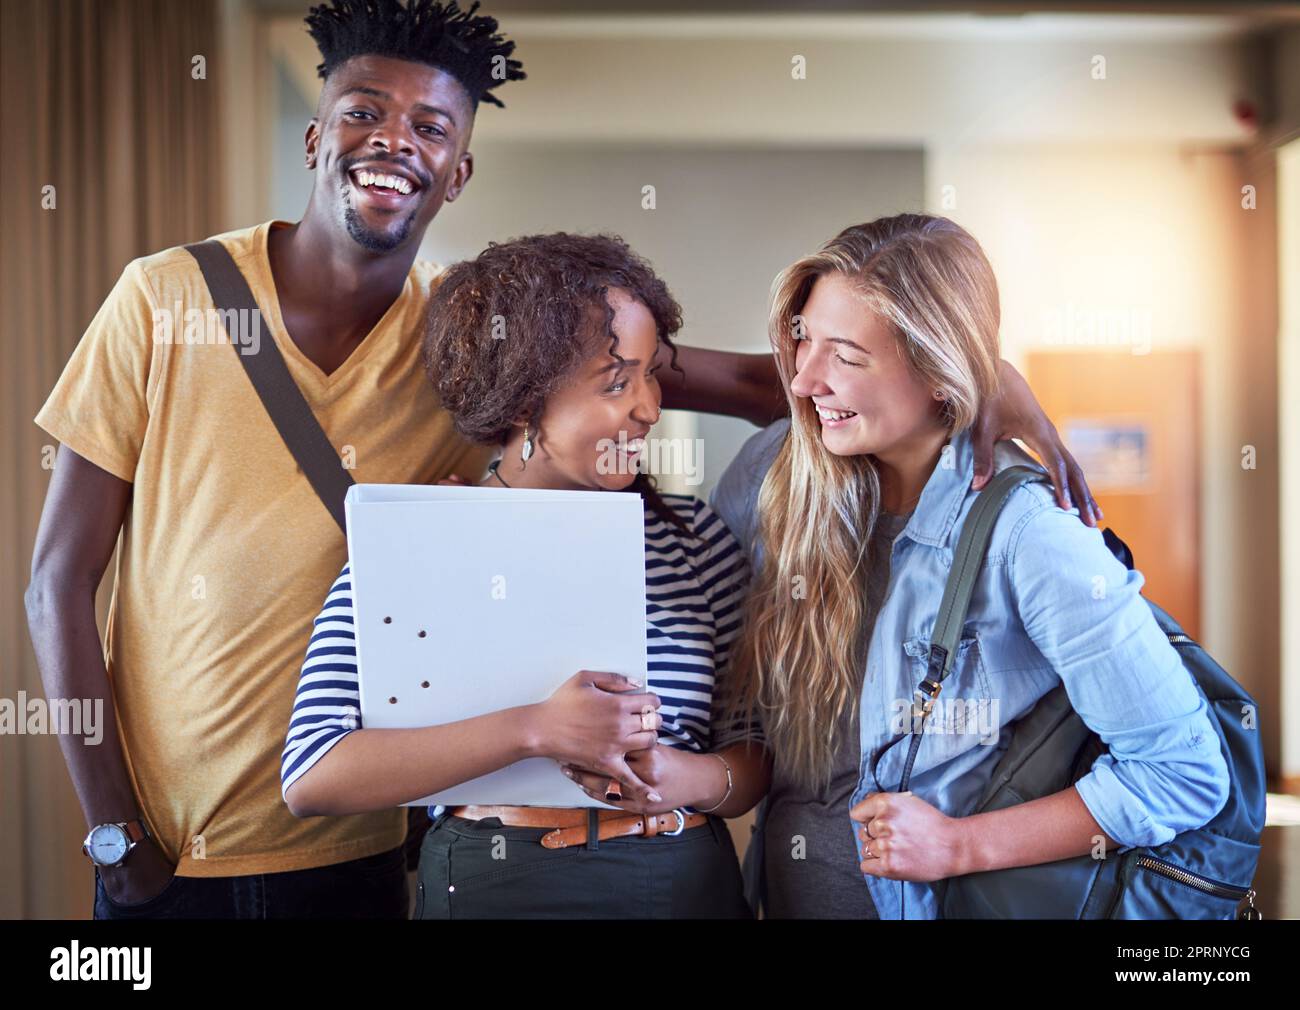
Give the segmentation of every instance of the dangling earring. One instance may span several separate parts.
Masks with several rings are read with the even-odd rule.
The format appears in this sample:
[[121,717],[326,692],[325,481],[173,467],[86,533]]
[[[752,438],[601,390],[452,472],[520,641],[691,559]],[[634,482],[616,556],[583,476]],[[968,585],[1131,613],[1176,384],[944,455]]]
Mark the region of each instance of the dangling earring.
[[530,458],[533,452],[533,444],[530,436],[528,426],[526,422],[525,427],[525,435],[521,450],[521,455],[522,461],[526,463]]

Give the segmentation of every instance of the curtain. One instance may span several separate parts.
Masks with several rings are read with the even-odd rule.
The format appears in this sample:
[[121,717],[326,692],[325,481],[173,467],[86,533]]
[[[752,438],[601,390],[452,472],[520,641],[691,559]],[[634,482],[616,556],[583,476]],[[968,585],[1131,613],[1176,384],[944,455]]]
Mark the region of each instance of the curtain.
[[[220,57],[217,0],[6,0],[0,7],[0,116],[8,149],[0,165],[0,323],[4,365],[0,385],[4,458],[9,466],[0,495],[0,567],[0,698],[44,697],[28,634],[22,594],[30,577],[31,550],[50,474],[43,461],[53,440],[32,422],[83,331],[126,263],[135,257],[221,231]],[[0,735],[0,917],[89,917],[92,908],[93,872],[78,848],[87,830],[55,737]],[[101,632],[111,583],[111,563],[99,596]],[[196,76],[196,57],[203,57],[205,76]]]

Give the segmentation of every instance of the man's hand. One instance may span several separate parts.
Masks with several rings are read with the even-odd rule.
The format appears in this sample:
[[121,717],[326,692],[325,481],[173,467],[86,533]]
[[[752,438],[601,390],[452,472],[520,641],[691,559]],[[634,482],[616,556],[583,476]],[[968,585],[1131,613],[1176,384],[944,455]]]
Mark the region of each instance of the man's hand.
[[125,906],[139,905],[159,895],[171,881],[175,873],[175,867],[169,863],[152,838],[147,837],[134,846],[120,867],[103,866],[97,869],[109,897],[114,903]]
[[1038,456],[1051,477],[1059,506],[1067,511],[1078,503],[1081,521],[1094,528],[1103,515],[1089,489],[1082,470],[1061,440],[1055,427],[1047,417],[1021,374],[1004,360],[999,360],[999,395],[988,403],[980,413],[971,432],[975,464],[972,488],[980,491],[991,478],[994,444],[1003,439],[1020,438]]

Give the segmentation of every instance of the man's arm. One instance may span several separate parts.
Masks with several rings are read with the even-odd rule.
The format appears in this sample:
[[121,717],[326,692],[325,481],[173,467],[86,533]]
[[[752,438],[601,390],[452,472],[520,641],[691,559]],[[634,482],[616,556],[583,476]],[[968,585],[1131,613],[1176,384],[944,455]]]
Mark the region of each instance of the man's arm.
[[[1077,505],[1083,524],[1095,527],[1103,514],[1092,495],[1082,471],[1020,373],[1005,360],[1000,360],[998,370],[1000,388],[997,396],[984,406],[971,432],[976,464],[973,488],[980,491],[991,477],[994,442],[1019,437],[1039,457],[1051,478],[1059,505],[1066,510]],[[788,414],[788,405],[772,355],[714,351],[677,344],[678,362],[686,377],[665,366],[657,372],[663,395],[662,407],[734,416],[763,427]]]
[[[31,580],[25,594],[29,630],[48,699],[90,699],[92,704],[103,702],[102,739],[97,746],[87,746],[80,734],[64,734],[58,738],[88,826],[138,819],[140,814],[123,756],[95,613],[95,594],[113,552],[132,492],[132,484],[107,472],[61,444],[42,513],[33,554]],[[174,871],[152,840],[145,840],[133,850],[121,867],[100,870],[109,896],[123,904],[137,904],[160,892]]]
[[972,441],[975,462],[972,489],[981,490],[992,476],[994,443],[1001,440],[1020,438],[1040,459],[1052,480],[1058,505],[1066,511],[1077,505],[1080,519],[1086,526],[1096,527],[1103,515],[1090,490],[1082,470],[1060,438],[1056,428],[1043,410],[1023,376],[1003,358],[998,361],[999,392],[982,410],[972,429]]
[[710,350],[677,344],[677,361],[682,373],[668,367],[667,356],[657,374],[663,395],[662,406],[666,409],[688,410],[733,416],[763,427],[788,414],[788,403],[771,353],[751,354]]

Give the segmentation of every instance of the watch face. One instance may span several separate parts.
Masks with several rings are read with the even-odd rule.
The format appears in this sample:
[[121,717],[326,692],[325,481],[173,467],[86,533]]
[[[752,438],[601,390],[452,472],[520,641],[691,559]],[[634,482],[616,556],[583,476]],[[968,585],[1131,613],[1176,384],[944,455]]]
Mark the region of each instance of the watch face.
[[88,850],[91,857],[96,863],[110,865],[120,862],[125,856],[129,846],[129,839],[121,827],[116,824],[98,825],[90,835]]

